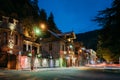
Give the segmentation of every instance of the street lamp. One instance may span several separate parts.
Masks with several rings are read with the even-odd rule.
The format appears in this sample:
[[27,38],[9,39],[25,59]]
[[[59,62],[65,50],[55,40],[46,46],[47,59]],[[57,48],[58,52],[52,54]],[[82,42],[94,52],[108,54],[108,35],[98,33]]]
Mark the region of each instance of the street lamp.
[[[30,56],[31,61],[30,65],[32,66],[30,66],[31,70],[33,70],[35,66],[34,65],[36,58],[41,57],[41,55],[39,54],[35,54],[34,48],[32,51],[28,53],[29,58]],[[33,29],[34,33],[33,36],[34,34],[33,38],[34,40],[32,41],[36,41],[39,36],[41,33],[41,31],[39,27],[38,26],[34,26]]]
[[52,35],[61,40],[64,40],[61,38],[55,33],[49,29],[48,29],[46,24],[42,23],[41,25],[40,23],[40,27],[43,31],[47,31],[51,33]]

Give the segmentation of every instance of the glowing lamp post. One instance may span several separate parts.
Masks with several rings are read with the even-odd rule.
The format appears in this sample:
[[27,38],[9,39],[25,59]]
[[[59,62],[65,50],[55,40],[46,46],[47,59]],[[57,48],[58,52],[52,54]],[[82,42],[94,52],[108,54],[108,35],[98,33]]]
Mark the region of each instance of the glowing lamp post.
[[[28,55],[31,59],[31,64],[30,62],[31,67],[30,65],[32,71],[34,69],[35,57],[35,53],[34,48]],[[34,42],[36,40],[41,33],[40,29],[36,26],[34,28],[33,26],[34,35],[33,39],[34,37]],[[37,57],[41,57],[40,53],[38,56],[37,54]]]

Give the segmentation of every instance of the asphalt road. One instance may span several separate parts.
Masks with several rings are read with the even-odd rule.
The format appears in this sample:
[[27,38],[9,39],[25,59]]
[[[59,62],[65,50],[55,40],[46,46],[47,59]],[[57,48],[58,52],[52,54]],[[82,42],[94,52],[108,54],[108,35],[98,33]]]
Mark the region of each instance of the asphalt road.
[[49,69],[51,68],[47,69],[41,69],[32,71],[26,70],[6,70],[0,69],[0,80],[120,80],[120,69],[104,69],[92,68],[84,67],[81,67],[77,68],[58,68],[52,69],[54,68]]

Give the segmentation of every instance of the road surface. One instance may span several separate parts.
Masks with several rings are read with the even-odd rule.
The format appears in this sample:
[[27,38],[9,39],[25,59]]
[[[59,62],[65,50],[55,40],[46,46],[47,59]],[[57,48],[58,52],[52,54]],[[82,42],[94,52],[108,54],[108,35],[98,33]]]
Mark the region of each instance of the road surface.
[[31,71],[27,70],[6,70],[0,69],[0,80],[120,80],[120,69],[101,69],[97,68],[83,67],[79,67],[75,68],[57,68],[41,69]]

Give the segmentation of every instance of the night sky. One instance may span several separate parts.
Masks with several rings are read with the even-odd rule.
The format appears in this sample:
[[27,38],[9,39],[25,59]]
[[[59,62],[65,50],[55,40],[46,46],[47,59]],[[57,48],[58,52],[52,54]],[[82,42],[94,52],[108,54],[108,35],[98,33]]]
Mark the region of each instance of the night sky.
[[50,12],[52,12],[54,16],[54,20],[59,30],[63,31],[61,32],[65,32],[74,31],[76,33],[82,33],[98,29],[100,29],[100,28],[97,24],[96,22],[90,21],[99,13],[97,12],[105,9],[111,6],[112,0],[39,0],[39,4],[38,4],[40,8],[41,10],[41,8],[45,10],[48,16],[49,16]]

